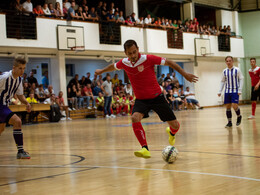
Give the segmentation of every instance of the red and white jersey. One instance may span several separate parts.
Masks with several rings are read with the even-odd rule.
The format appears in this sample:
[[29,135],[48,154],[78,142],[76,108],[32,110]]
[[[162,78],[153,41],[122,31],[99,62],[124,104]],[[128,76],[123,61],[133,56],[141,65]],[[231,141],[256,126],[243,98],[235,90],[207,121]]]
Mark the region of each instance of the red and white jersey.
[[254,69],[249,69],[249,74],[251,78],[251,85],[254,86],[259,82],[260,78],[260,67],[256,66],[256,68]]
[[136,99],[152,99],[156,97],[160,94],[161,94],[161,89],[157,81],[154,69],[155,64],[156,65],[164,65],[166,59],[164,58],[152,55],[139,55],[139,60],[138,58],[137,62],[133,63],[127,58],[125,58],[114,64],[114,65],[117,70],[124,69],[127,74],[131,82]]

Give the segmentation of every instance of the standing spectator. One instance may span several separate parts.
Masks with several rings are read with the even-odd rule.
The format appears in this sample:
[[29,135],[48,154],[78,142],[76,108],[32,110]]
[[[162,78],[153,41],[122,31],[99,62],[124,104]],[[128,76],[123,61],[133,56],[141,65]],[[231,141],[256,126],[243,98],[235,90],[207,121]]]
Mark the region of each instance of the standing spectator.
[[29,97],[30,90],[28,84],[27,80],[26,82],[23,83],[23,89],[24,95],[26,98]]
[[100,19],[101,19],[102,15],[102,10],[103,2],[101,1],[99,1],[99,3],[97,7],[97,14]]
[[71,7],[71,3],[67,0],[63,0],[64,5],[63,8],[64,6],[67,10]]
[[46,71],[45,70],[44,75],[42,79],[42,82],[44,90],[48,88],[49,84],[48,73],[48,71]]
[[32,70],[30,73],[30,75],[27,79],[30,87],[34,82],[37,88],[38,85],[38,82],[36,78],[35,79],[34,74]]
[[108,11],[107,10],[107,3],[105,2],[103,2],[103,5],[101,9],[101,20],[106,20]]
[[[55,11],[54,9],[56,16],[60,18],[64,16],[63,13],[62,9],[61,11],[60,3],[58,2],[56,2],[55,5]],[[65,7],[65,9],[66,9],[66,8]]]
[[97,80],[97,75],[94,75],[94,77],[91,84],[91,88],[92,86],[93,90],[96,85],[97,87],[98,78]]
[[111,80],[110,75],[107,75],[106,80],[101,86],[101,88],[104,93],[105,104],[104,105],[104,113],[106,118],[115,118],[115,115],[111,114],[111,109],[112,93],[113,95],[112,90],[112,84]]
[[135,18],[136,14],[134,12],[130,15],[130,19],[133,24],[137,23],[136,22],[136,19]]
[[168,80],[172,81],[170,74],[171,73],[167,73],[167,75],[164,80],[165,81],[170,81]]
[[118,22],[124,24],[125,22],[125,20],[123,16],[123,11],[120,11],[119,14]]
[[152,23],[151,15],[149,14],[148,14],[144,21],[145,24],[148,25]]
[[85,15],[89,13],[84,14],[86,13],[83,12],[83,8],[81,7],[80,6],[75,14],[75,16],[78,18],[76,19],[83,20],[87,19],[87,15]]
[[212,26],[211,31],[212,36],[213,35],[217,35],[217,30],[215,26]]
[[62,9],[64,17],[65,18],[67,18],[68,13],[68,9],[66,7],[64,1],[63,3],[63,11]]
[[43,9],[42,9],[44,13],[45,16],[51,16],[51,13],[48,7],[48,5],[46,2],[43,6]]
[[81,80],[77,81],[79,82],[81,86],[85,86],[86,84],[86,77],[84,76],[82,76]]
[[68,20],[78,19],[78,16],[76,16],[75,12],[74,8],[75,10],[75,2],[73,2],[75,1],[71,2],[71,6],[68,10],[68,14],[67,19]]
[[23,82],[28,82],[27,75],[25,72],[22,77],[22,82],[25,83]]
[[87,86],[87,84],[91,84],[92,83],[90,77],[91,76],[90,72],[86,72],[88,73],[85,75],[87,75],[85,83]]
[[119,86],[119,82],[118,75],[117,73],[113,76],[115,77],[111,80],[113,85],[115,85],[116,82]]
[[76,74],[73,79],[70,80],[68,84],[68,88],[69,86],[70,88],[74,85],[77,86],[77,84],[79,81],[78,80],[79,76],[80,75]]
[[38,16],[40,16],[44,15],[44,13],[42,9],[41,5],[37,5],[33,10],[33,13]]
[[55,10],[52,3],[49,3],[48,5],[49,11],[50,9],[51,16],[56,17],[57,17]]
[[29,15],[33,13],[33,6],[31,2],[31,0],[27,0],[22,4],[24,15],[30,16]]
[[96,10],[95,12],[95,7],[91,7],[91,10],[89,12],[89,17],[92,19],[97,20],[98,18]]
[[98,80],[100,83],[102,85],[104,81],[103,80],[102,75],[99,75],[98,78]]
[[125,22],[126,25],[133,26],[134,25],[130,19],[130,16],[127,16]]
[[136,25],[141,25],[143,28],[144,22],[144,18],[143,17],[139,17],[136,21]]
[[189,87],[186,87],[186,91],[184,93],[185,96],[188,104],[193,108],[194,108],[193,105],[193,104],[197,106],[199,109],[203,109],[203,107],[201,107],[198,101],[197,99],[196,101],[195,94],[195,93],[189,90]]
[[14,0],[16,1],[12,1],[10,4],[10,10],[14,10],[17,15],[18,13],[18,15],[22,13],[23,9],[23,7],[20,3],[20,0]]

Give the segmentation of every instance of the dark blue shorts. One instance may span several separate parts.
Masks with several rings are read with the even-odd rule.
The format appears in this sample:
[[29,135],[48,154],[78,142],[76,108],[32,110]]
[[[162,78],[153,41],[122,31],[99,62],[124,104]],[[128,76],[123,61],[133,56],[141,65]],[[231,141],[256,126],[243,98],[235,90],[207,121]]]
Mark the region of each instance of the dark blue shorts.
[[236,103],[237,105],[239,102],[239,97],[238,93],[225,93],[224,100],[224,104]]
[[4,105],[0,105],[0,123],[5,123],[9,122],[10,119],[14,114],[8,107]]
[[190,99],[186,98],[187,102],[187,103],[191,103],[197,105],[199,102],[195,99]]

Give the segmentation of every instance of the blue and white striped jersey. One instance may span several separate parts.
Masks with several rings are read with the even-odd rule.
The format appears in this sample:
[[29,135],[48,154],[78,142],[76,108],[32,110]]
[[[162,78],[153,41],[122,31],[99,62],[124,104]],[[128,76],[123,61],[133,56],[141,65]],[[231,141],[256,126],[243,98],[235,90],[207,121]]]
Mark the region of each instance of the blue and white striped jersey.
[[8,106],[11,100],[11,99],[14,95],[15,94],[19,95],[23,95],[23,91],[22,78],[20,77],[14,79],[12,75],[12,70],[8,72],[4,72],[1,76],[0,74],[0,105],[6,105]]
[[225,84],[225,93],[240,93],[242,92],[243,82],[243,78],[244,78],[239,68],[234,66],[231,69],[227,68],[223,70],[221,82],[221,85],[219,93],[221,93],[223,89],[223,88]]

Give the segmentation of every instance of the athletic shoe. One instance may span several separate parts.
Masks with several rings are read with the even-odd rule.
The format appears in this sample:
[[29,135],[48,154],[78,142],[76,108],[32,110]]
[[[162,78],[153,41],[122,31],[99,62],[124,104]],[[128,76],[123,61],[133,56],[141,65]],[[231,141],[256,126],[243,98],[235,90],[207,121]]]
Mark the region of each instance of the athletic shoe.
[[87,109],[93,109],[91,107],[87,107]]
[[72,109],[70,108],[67,109],[70,111],[72,111]]
[[145,148],[142,148],[141,150],[134,152],[135,156],[138,157],[146,158],[150,158],[151,156],[150,152]]
[[110,118],[116,118],[116,116],[112,114],[111,113]]
[[31,158],[28,152],[27,152],[23,150],[22,152],[18,152],[17,155],[17,159],[30,159]]
[[97,107],[95,106],[92,108],[97,109]]
[[63,121],[66,120],[66,117],[63,117],[59,119]]
[[107,118],[110,118],[110,116],[108,115],[104,116]]
[[225,127],[225,128],[229,128],[232,127],[232,122],[228,122],[228,123]]
[[69,116],[67,119],[68,120],[72,120]]
[[250,119],[255,119],[255,116],[253,115],[251,115],[247,118]]
[[237,117],[237,121],[236,126],[239,126],[241,123],[242,116],[240,115],[241,116]]
[[77,109],[73,108],[71,109],[74,111]]
[[201,110],[205,107],[199,107],[200,111]]
[[170,127],[167,127],[166,130],[167,134],[168,132],[169,138],[169,144],[173,146],[175,143],[175,136],[174,136],[169,132],[171,132]]

